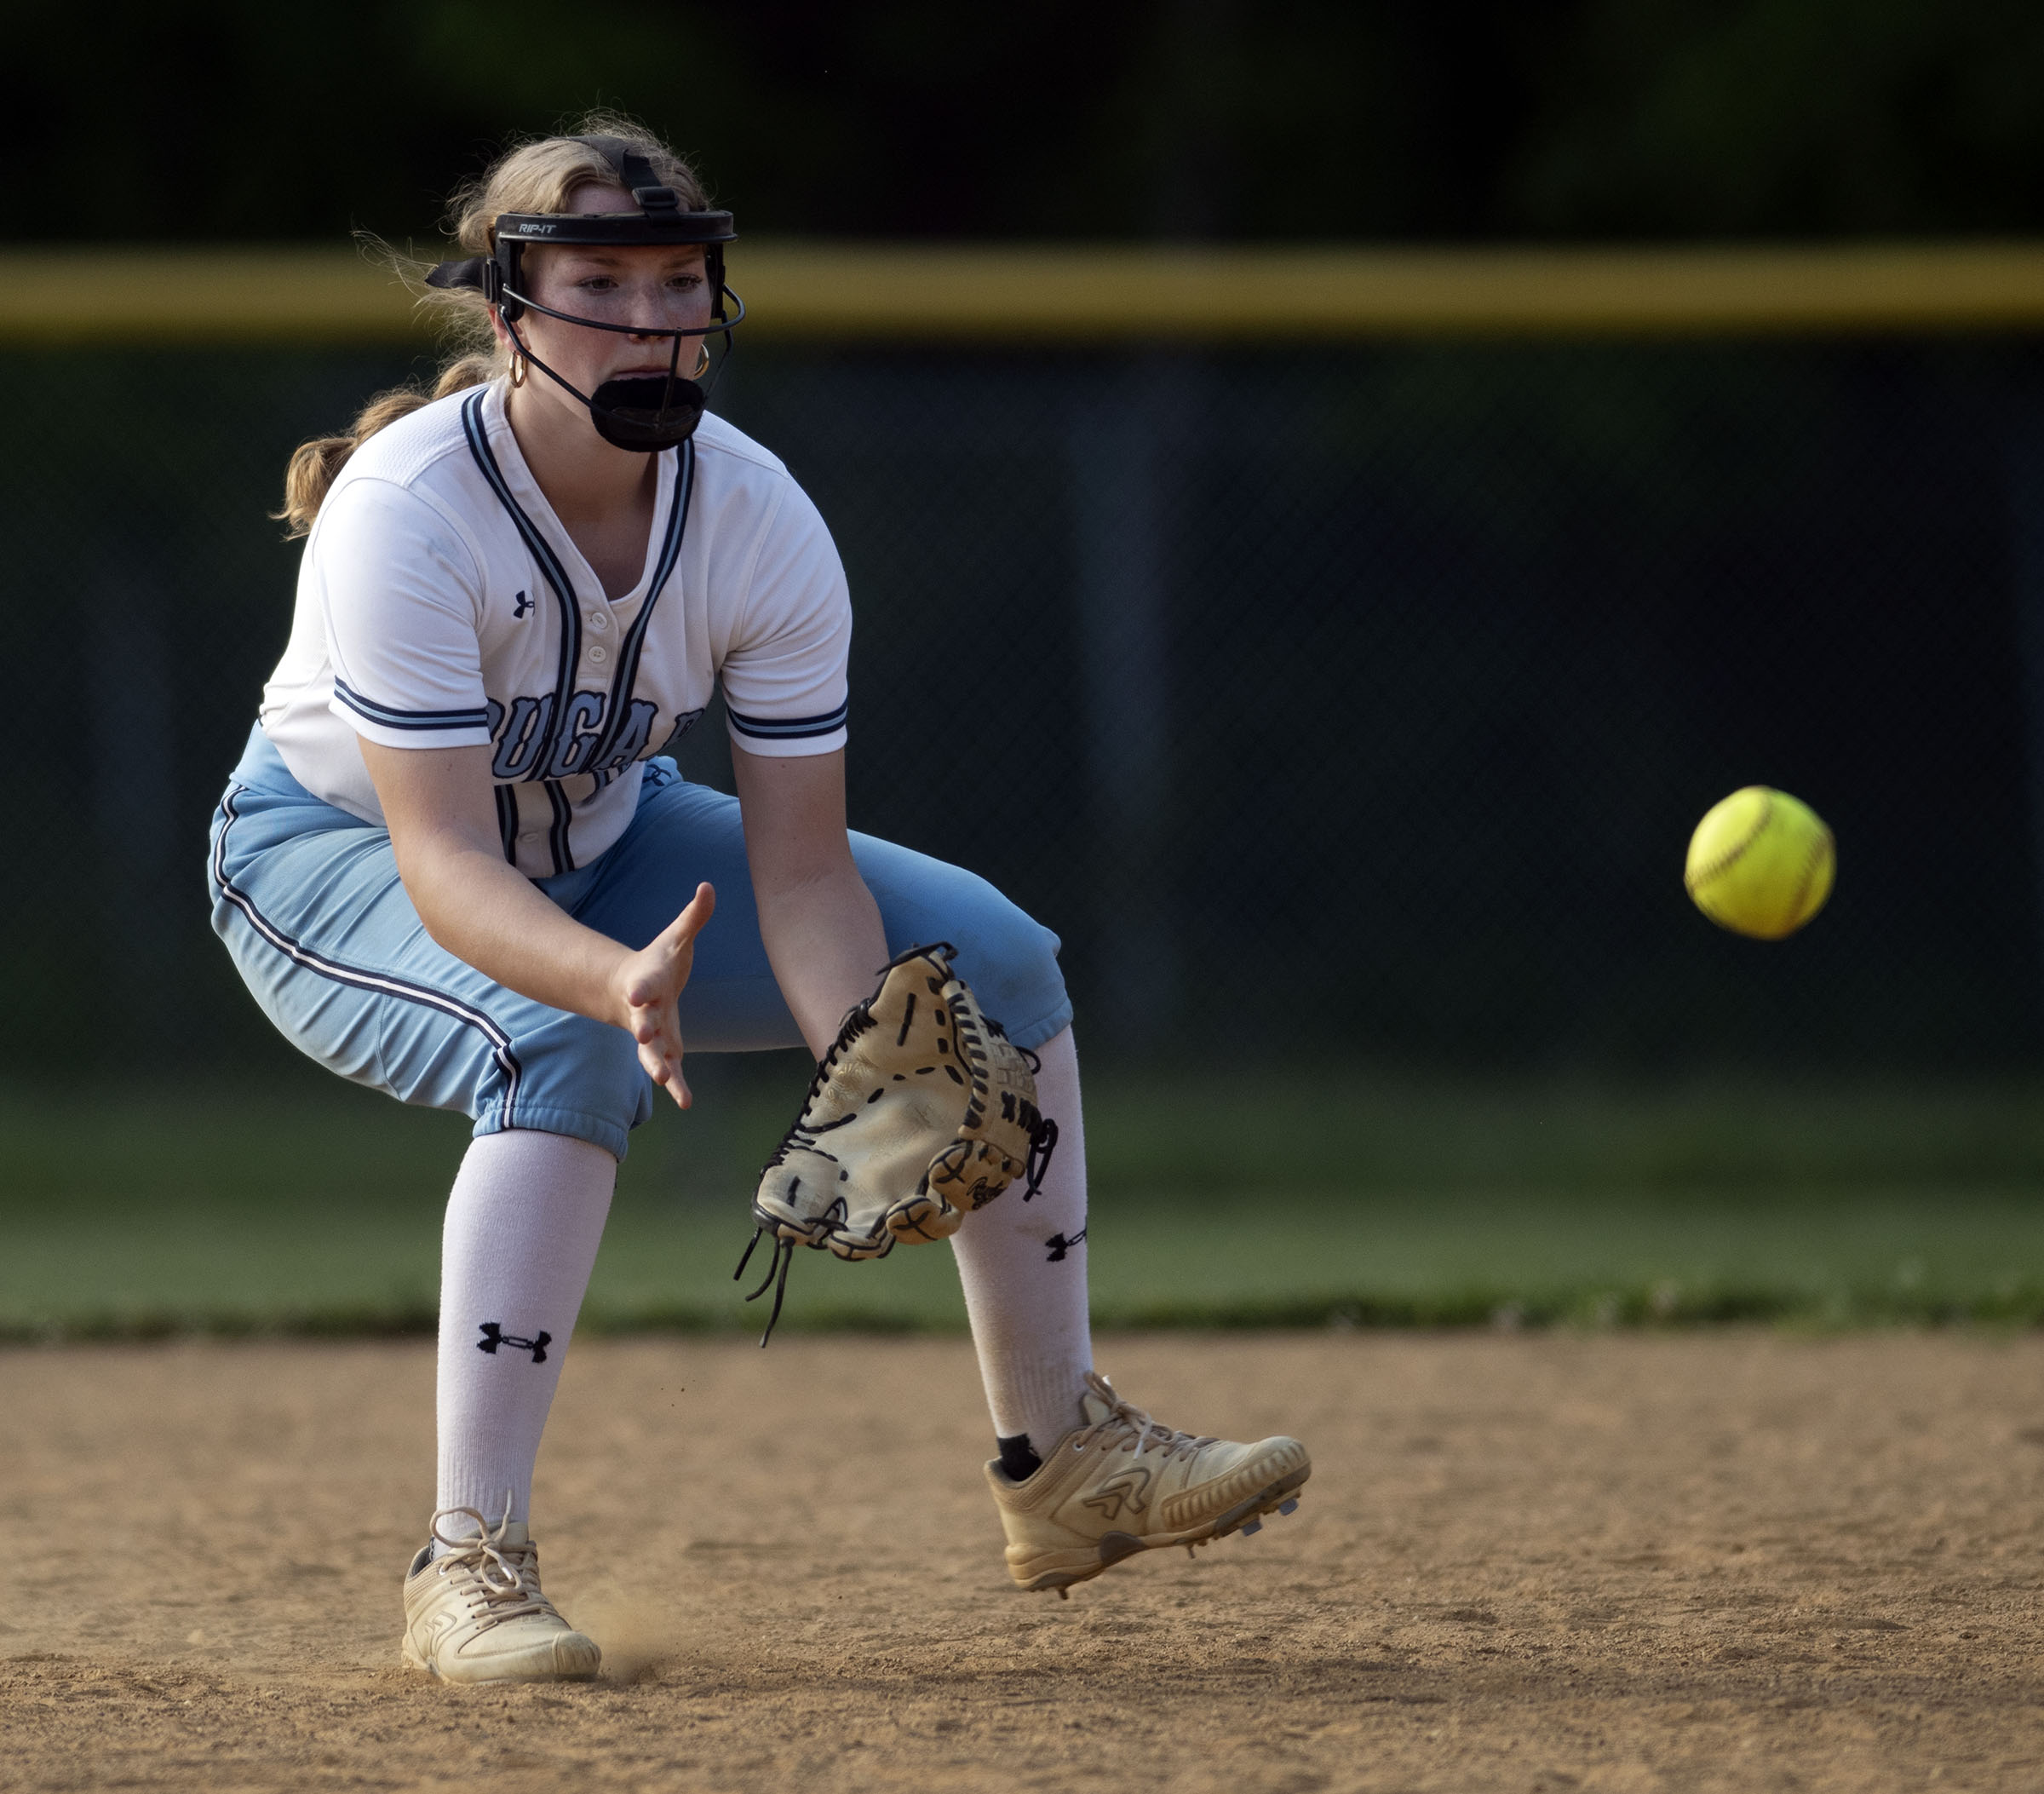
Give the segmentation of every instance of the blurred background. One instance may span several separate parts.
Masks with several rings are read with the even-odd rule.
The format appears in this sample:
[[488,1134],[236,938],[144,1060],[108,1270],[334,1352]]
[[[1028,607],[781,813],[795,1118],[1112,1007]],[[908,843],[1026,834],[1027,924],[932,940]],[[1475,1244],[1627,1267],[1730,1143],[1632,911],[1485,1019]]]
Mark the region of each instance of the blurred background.
[[[1538,0],[1511,5],[1168,1],[980,15],[928,5],[445,4],[314,16],[227,3],[76,14],[17,4],[0,85],[3,609],[16,695],[1,716],[27,842],[0,898],[0,1330],[415,1326],[430,1320],[437,1205],[466,1135],[301,1067],[248,1000],[209,929],[199,865],[206,822],[288,627],[297,549],[268,519],[290,449],[436,358],[351,230],[430,250],[447,192],[512,138],[619,106],[691,153],[741,226],[731,277],[755,308],[713,402],[788,461],[836,532],[858,603],[851,759],[853,824],[982,871],[1060,934],[1091,1067],[1104,1320],[1320,1323],[2044,1317],[2044,15],[2003,0]],[[724,1325],[749,1183],[807,1079],[788,1055],[703,1065],[698,1114],[663,1117],[635,1142],[591,1312],[598,1325]],[[1680,887],[1687,832],[1717,797],[1750,782],[1795,791],[1838,832],[1838,894],[1806,935],[1765,946],[1715,931]],[[946,1266],[897,1260],[797,1281],[793,1324],[955,1325]],[[729,776],[715,726],[691,738],[690,776]],[[942,680],[965,700],[941,732],[921,699]]]

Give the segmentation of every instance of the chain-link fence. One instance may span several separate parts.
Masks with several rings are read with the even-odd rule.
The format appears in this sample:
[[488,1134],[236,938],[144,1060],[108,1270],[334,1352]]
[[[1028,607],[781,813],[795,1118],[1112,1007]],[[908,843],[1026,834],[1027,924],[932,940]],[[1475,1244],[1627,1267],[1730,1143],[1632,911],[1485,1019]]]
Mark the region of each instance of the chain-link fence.
[[[851,765],[854,823],[984,871],[1061,934],[1085,1036],[1117,1049],[1231,1061],[1336,1049],[1400,1062],[1665,1070],[1752,1063],[1920,1067],[2035,1063],[2044,1053],[2044,422],[2024,342],[1420,346],[1098,355],[740,349],[717,404],[789,462],[837,532],[858,604]],[[200,867],[204,824],[286,632],[296,553],[266,519],[290,448],[408,370],[397,357],[285,352],[7,355],[0,456],[10,762],[22,776],[3,928],[7,1069],[26,1074],[252,1064],[280,1051],[209,933]],[[1688,908],[1679,878],[1686,833],[1708,802],[1752,781],[1796,791],[1834,825],[1841,845],[1838,895],[1806,936],[1767,947],[1721,935]],[[721,728],[692,737],[692,776],[724,777]]]

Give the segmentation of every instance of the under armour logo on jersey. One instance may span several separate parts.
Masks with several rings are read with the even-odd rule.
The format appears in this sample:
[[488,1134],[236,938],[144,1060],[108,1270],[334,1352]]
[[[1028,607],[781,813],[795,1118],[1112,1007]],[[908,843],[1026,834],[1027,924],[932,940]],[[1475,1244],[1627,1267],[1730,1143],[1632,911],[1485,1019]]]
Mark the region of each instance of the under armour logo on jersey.
[[478,1349],[494,1355],[502,1345],[520,1350],[529,1350],[534,1365],[546,1361],[546,1348],[551,1340],[550,1333],[543,1330],[530,1339],[503,1333],[499,1323],[480,1323],[482,1337],[478,1343]]
[[515,595],[514,612],[514,620],[520,620],[535,607],[525,591],[520,590]]
[[1061,1233],[1052,1235],[1043,1243],[1050,1249],[1047,1262],[1057,1262],[1065,1261],[1069,1251],[1084,1241],[1087,1236],[1087,1230],[1083,1228],[1068,1237]]

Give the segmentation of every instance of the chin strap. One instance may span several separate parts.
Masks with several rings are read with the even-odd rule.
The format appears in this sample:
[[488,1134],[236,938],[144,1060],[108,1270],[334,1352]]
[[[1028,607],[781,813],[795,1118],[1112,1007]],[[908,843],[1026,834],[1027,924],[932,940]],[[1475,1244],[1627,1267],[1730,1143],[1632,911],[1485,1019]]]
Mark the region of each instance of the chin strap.
[[[659,452],[678,446],[694,434],[707,405],[709,389],[693,378],[679,374],[679,356],[686,335],[672,335],[669,371],[663,376],[648,375],[607,381],[587,394],[534,354],[508,319],[504,327],[517,354],[589,410],[593,426],[606,441],[629,452]],[[710,359],[706,339],[697,336],[705,363]]]

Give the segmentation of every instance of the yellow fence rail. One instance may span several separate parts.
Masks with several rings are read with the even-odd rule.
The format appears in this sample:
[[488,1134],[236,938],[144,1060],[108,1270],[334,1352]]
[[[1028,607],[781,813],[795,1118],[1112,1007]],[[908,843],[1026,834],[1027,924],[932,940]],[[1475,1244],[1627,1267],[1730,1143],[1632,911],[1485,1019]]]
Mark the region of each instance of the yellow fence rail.
[[[1624,250],[1059,247],[933,245],[747,240],[733,249],[731,278],[751,308],[749,338],[1059,344],[1444,337],[1662,336],[2044,330],[2044,244],[2028,242]],[[351,248],[109,249],[0,250],[0,346],[394,342],[429,338],[429,324],[394,275]]]

